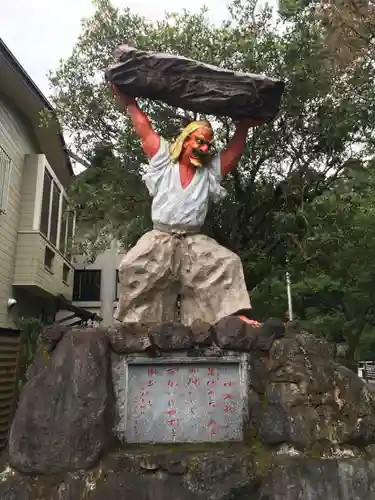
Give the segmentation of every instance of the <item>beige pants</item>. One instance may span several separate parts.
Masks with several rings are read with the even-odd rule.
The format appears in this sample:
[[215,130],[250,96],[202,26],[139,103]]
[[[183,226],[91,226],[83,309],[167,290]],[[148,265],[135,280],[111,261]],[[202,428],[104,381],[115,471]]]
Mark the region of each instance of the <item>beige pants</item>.
[[189,325],[198,319],[213,324],[220,319],[241,309],[251,309],[249,296],[246,288],[241,260],[236,254],[221,246],[214,240],[201,234],[187,234],[182,231],[166,232],[158,230],[152,230],[144,235],[122,260],[119,270],[120,296],[115,318],[123,323],[136,322],[150,323],[176,320],[176,304],[178,295],[180,295],[180,315],[182,324]]

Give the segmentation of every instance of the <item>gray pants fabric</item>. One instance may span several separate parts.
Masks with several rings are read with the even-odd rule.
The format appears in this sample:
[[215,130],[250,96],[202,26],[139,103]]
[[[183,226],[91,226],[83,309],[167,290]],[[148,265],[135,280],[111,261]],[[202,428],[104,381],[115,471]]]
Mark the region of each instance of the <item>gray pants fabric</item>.
[[180,317],[183,324],[188,326],[198,319],[213,324],[220,319],[241,309],[250,309],[251,305],[245,282],[241,260],[236,254],[221,246],[214,240],[201,234],[176,228],[157,226],[157,228],[145,234],[125,256],[119,268],[120,296],[115,319],[123,323],[136,322],[147,323],[164,322],[176,320],[176,306],[177,298],[180,294]]

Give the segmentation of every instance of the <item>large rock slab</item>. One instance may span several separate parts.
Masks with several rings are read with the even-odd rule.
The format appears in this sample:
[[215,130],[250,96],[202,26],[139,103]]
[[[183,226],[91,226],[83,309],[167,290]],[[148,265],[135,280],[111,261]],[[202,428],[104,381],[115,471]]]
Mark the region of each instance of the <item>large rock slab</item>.
[[0,498],[8,500],[39,500],[43,499],[54,500],[121,500],[164,500],[168,498],[175,500],[230,500],[247,497],[236,495],[254,491],[256,483],[251,450],[247,449],[238,452],[229,450],[203,451],[202,447],[195,450],[182,451],[156,451],[151,448],[147,451],[119,452],[110,455],[91,471],[82,471],[55,475],[27,477],[8,468],[0,474]]
[[26,473],[48,473],[92,467],[98,460],[112,439],[112,389],[109,365],[108,342],[102,329],[89,328],[66,333],[52,352],[43,369],[24,386],[10,432],[9,445],[10,462],[17,469]]
[[254,343],[259,327],[253,326],[234,316],[230,316],[219,320],[215,327],[216,343],[220,348],[237,350],[240,351],[250,351]]
[[205,451],[192,449],[184,452],[146,450],[131,452],[118,452],[109,456],[90,471],[28,477],[7,468],[0,473],[0,499],[5,500],[121,500],[164,500],[170,498],[174,500],[375,500],[375,461],[368,458],[330,459],[319,459],[262,454],[250,448],[242,448]]
[[36,354],[34,357],[33,361],[28,368],[26,372],[26,379],[29,380],[34,377],[43,370],[47,363],[53,350],[63,337],[65,335],[72,329],[70,327],[59,325],[55,325],[48,327],[41,331],[38,337]]
[[190,327],[192,344],[199,346],[211,346],[214,341],[214,329],[212,325],[200,320],[196,320]]
[[285,337],[285,328],[284,324],[281,320],[270,318],[262,324],[257,325],[248,323],[236,316],[229,316],[218,321],[214,328],[215,332],[217,345],[222,348],[245,352],[256,351],[264,351],[268,352],[271,348],[275,340]]
[[268,476],[264,478],[257,500],[295,500],[299,499],[318,500],[375,500],[375,462],[363,460],[359,458],[342,460],[304,459],[281,459],[277,460],[274,467]]
[[244,451],[240,453],[228,452],[208,453],[204,455],[193,457],[190,461],[190,466],[187,473],[184,478],[184,484],[189,491],[197,493],[211,500],[218,500],[226,498],[241,498],[240,495],[254,491],[256,483],[255,470],[252,453]]
[[299,333],[274,341],[267,358],[254,355],[251,364],[251,373],[249,399],[249,411],[251,426],[256,430],[261,441],[269,445],[288,443],[299,449],[314,448],[317,444],[328,443],[338,445],[347,443],[365,446],[375,442],[375,407],[366,383],[355,374],[346,368],[337,364],[332,358],[329,346],[323,341],[307,333]]
[[192,334],[191,330],[187,327],[179,323],[169,322],[153,326],[150,331],[150,337],[154,345],[159,349],[163,351],[176,351],[187,350],[191,348],[192,344],[191,338]]
[[147,351],[152,345],[151,341],[148,335],[149,333],[149,327],[146,325],[129,323],[129,324],[118,325],[108,328],[107,335],[112,349],[116,352],[124,354],[141,353]]

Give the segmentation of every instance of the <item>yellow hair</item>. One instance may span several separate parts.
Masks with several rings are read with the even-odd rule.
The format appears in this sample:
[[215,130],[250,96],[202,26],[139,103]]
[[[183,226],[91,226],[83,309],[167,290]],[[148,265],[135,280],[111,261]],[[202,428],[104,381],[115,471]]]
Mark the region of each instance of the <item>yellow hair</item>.
[[194,121],[188,124],[181,132],[170,146],[170,157],[173,162],[177,162],[181,155],[183,147],[184,141],[188,138],[190,134],[194,132],[200,128],[208,128],[212,130],[211,124],[207,121],[202,120],[200,121]]

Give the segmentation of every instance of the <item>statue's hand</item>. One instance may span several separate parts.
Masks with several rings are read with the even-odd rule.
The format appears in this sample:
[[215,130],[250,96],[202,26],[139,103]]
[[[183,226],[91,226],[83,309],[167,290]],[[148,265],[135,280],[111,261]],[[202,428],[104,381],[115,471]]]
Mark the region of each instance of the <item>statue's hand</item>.
[[124,107],[125,110],[129,105],[136,104],[136,101],[134,97],[130,96],[127,95],[120,92],[117,86],[112,84],[110,87],[117,98],[118,101],[120,105]]

